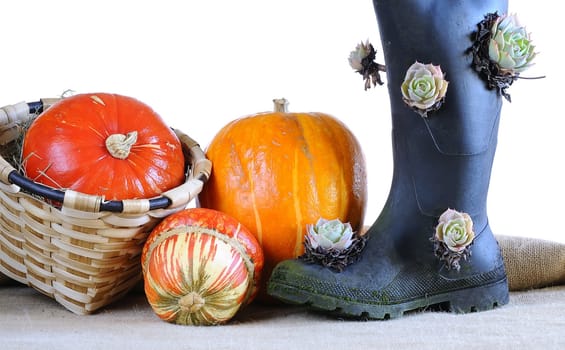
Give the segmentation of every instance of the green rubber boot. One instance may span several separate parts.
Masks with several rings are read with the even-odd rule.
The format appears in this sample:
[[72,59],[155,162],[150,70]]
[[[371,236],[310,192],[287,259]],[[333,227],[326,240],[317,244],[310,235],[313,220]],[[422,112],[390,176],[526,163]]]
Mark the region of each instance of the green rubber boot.
[[[409,311],[437,306],[459,313],[486,310],[508,303],[508,285],[501,252],[488,223],[486,203],[492,165],[495,153],[502,98],[496,90],[490,90],[472,67],[472,56],[467,52],[472,43],[470,36],[488,13],[506,14],[508,0],[374,0],[386,65],[386,74],[391,102],[394,171],[390,193],[381,214],[369,230],[365,248],[359,261],[338,272],[317,264],[306,263],[300,259],[284,261],[275,268],[268,283],[268,294],[287,303],[303,304],[338,315],[374,319],[396,318]],[[401,89],[407,70],[415,61],[439,65],[450,82],[442,107],[423,117],[404,102]],[[437,250],[437,242],[432,242],[440,216],[447,208],[469,214],[474,226],[474,239],[460,259],[450,259]]]

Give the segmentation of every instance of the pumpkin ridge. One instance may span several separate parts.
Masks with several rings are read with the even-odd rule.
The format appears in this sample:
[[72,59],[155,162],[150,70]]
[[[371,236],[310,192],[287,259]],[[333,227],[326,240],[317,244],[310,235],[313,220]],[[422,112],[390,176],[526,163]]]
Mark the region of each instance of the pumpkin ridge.
[[[339,128],[339,135],[335,135],[337,130],[332,125],[341,125],[336,118],[326,115],[320,115],[320,119],[323,125],[325,130],[329,131],[331,141],[339,144],[335,151],[336,161],[340,164],[344,164],[345,160],[344,152],[347,148],[347,144],[344,144],[344,133],[346,133],[346,128]],[[348,202],[347,198],[351,193],[343,191],[334,199],[338,202],[335,203],[339,217],[347,217],[349,213],[344,212],[348,206]],[[344,178],[344,171],[339,171],[336,178],[336,188],[351,188]]]
[[[305,234],[305,225],[310,222],[305,221],[317,220],[318,218],[313,218],[311,214],[313,210],[319,212],[321,192],[325,190],[323,182],[318,177],[317,165],[320,161],[316,154],[319,146],[315,144],[311,146],[312,141],[321,142],[325,142],[325,125],[322,124],[323,120],[318,113],[295,113],[300,121],[299,125],[300,137],[302,144],[301,149],[307,164],[302,167],[308,166],[303,172],[309,178],[301,185],[308,193],[308,206],[301,211],[306,210],[306,219],[302,216],[298,222],[295,244],[293,252],[294,256],[300,256],[303,252],[303,242]],[[297,164],[294,168],[299,168]],[[325,149],[324,152],[329,152]]]
[[[306,136],[306,128],[307,130],[310,115],[306,113],[289,113],[287,112],[280,117],[292,120],[297,131],[296,142],[294,149],[294,159],[292,169],[292,196],[295,218],[296,222],[294,243],[292,247],[292,253],[295,257],[301,254],[303,247],[302,242],[304,235],[303,227],[304,223],[303,207],[300,200],[301,179],[304,177],[303,173],[309,175],[309,186],[304,186],[304,189],[317,198],[317,194],[316,179],[312,176],[313,160],[311,149]],[[306,171],[301,166],[301,154],[307,160],[308,164]]]
[[[258,208],[257,203],[257,199],[255,193],[255,185],[253,176],[248,176],[250,188],[249,194],[250,193],[252,207],[254,215],[256,230],[257,234],[257,238],[260,243],[262,243],[262,235],[263,231],[261,217]],[[255,165],[253,159],[250,163],[252,169]]]
[[[258,207],[257,202],[257,198],[255,194],[255,183],[253,174],[255,167],[255,159],[256,158],[252,157],[247,167],[243,167],[243,163],[239,162],[242,164],[241,170],[245,173],[245,177],[248,181],[249,185],[249,195],[251,200],[251,204],[253,212],[256,236],[261,245],[263,241],[263,227],[260,213]],[[253,128],[249,136],[250,140],[250,144],[254,145],[256,144],[257,128]],[[239,159],[239,152],[235,152],[235,153]]]
[[295,215],[297,224],[296,227],[296,238],[294,246],[293,253],[298,255],[300,252],[302,238],[303,236],[302,228],[303,224],[303,218],[301,210],[301,206],[299,198],[299,173],[298,164],[299,156],[298,154],[299,150],[295,149],[294,156],[294,165],[292,171],[293,200]]
[[[148,157],[145,149],[142,149],[143,154],[140,153],[139,149],[135,149],[126,160],[128,165],[122,164],[132,176],[126,176],[126,178],[138,179],[143,178],[145,183],[145,187],[150,189],[154,195],[158,195],[162,193],[162,189],[160,189],[159,184],[160,179],[172,175],[167,172],[168,168],[159,166],[161,164],[151,161],[152,157]],[[177,186],[181,184],[184,179],[184,174],[182,180],[175,182]]]

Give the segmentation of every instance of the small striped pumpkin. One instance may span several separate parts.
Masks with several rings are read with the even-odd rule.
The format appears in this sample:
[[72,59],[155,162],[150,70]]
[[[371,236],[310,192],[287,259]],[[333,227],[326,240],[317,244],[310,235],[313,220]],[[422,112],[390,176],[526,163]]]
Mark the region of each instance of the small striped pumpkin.
[[357,140],[351,131],[338,119],[324,113],[289,113],[286,109],[287,101],[275,100],[275,111],[255,114],[235,120],[223,127],[214,137],[206,150],[206,155],[213,163],[212,175],[199,196],[199,206],[219,210],[234,217],[253,232],[263,249],[265,256],[264,282],[266,282],[272,269],[280,261],[297,257],[304,252],[303,242],[307,224],[315,224],[319,218],[339,219],[343,222],[349,222],[356,231],[362,228],[367,197],[366,170],[364,156]]
[[165,321],[185,325],[213,325],[222,324],[233,318],[240,308],[250,303],[256,295],[263,265],[263,255],[262,250],[252,233],[233,218],[225,214],[211,209],[191,208],[173,214],[162,221],[149,235],[142,252],[142,263],[145,293],[148,301],[156,315]]

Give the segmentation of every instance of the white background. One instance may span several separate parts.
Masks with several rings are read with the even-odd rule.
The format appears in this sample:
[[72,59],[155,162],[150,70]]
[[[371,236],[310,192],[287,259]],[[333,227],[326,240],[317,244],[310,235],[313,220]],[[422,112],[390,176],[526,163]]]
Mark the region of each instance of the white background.
[[[297,0],[131,1],[109,0],[85,1],[18,1],[3,1],[0,7],[0,105],[57,96],[69,88],[77,92],[112,92],[136,97],[154,108],[170,125],[186,132],[205,147],[220,128],[235,118],[272,109],[272,98],[286,97],[290,102],[290,110],[299,112],[319,111],[334,115],[346,123],[360,141],[366,156],[370,192],[366,220],[369,225],[379,214],[388,193],[392,172],[389,105],[386,87],[364,91],[361,77],[353,72],[347,62],[348,55],[358,42],[369,38],[379,52],[377,61],[382,62],[377,25],[371,0]],[[510,11],[516,13],[530,32],[539,52],[536,65],[523,76],[547,75],[543,80],[519,80],[509,89],[514,102],[504,104],[499,136],[499,144],[492,175],[488,203],[489,218],[495,234],[528,236],[565,242],[564,184],[563,153],[565,149],[563,102],[563,30],[558,29],[565,21],[556,1],[510,0]]]

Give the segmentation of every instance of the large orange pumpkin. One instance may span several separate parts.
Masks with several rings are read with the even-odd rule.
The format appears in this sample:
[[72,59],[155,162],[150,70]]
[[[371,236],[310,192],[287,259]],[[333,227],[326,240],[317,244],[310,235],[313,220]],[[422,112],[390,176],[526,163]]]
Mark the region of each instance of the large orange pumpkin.
[[286,100],[275,100],[275,112],[259,113],[235,120],[223,127],[216,135],[207,148],[206,155],[213,165],[211,177],[199,197],[199,206],[220,210],[233,216],[253,232],[262,246],[265,256],[264,280],[266,280],[275,264],[283,260],[297,257],[303,253],[303,243],[307,224],[314,224],[320,217],[350,222],[355,231],[362,228],[367,197],[366,170],[364,156],[357,140],[350,130],[336,118],[322,113],[290,113],[286,111]]
[[27,177],[37,182],[59,189],[70,189],[88,194],[104,196],[109,200],[116,200],[154,197],[169,189],[178,186],[184,181],[185,164],[181,144],[175,134],[149,106],[133,98],[116,94],[96,93],[94,94],[80,94],[63,99],[38,116],[26,133],[23,145],[23,163]]

